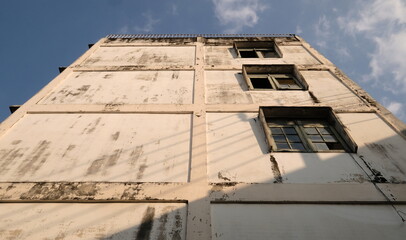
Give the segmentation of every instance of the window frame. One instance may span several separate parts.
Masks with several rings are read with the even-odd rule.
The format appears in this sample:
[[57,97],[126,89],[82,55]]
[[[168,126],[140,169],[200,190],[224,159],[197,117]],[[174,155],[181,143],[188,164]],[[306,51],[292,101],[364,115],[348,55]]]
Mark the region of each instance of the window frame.
[[[335,115],[330,107],[259,107],[259,119],[264,130],[269,152],[290,152],[313,153],[327,152],[356,153],[358,148],[354,140],[350,136],[340,121]],[[278,149],[274,138],[271,131],[271,125],[273,124],[276,128],[278,124],[271,123],[272,119],[275,120],[293,121],[295,124],[290,125],[294,127],[305,149],[306,150],[292,149]],[[317,125],[325,127],[327,126],[331,131],[333,136],[336,138],[336,142],[340,143],[343,149],[323,150],[319,150],[314,146],[312,141],[309,136],[312,135],[306,133],[304,127],[312,125]],[[305,124],[305,123],[310,121],[319,121],[320,123]],[[288,144],[290,144],[287,139]]]
[[[259,65],[245,64],[242,67],[242,71],[243,77],[247,85],[249,90],[254,91],[285,90],[295,90],[293,91],[302,90],[308,90],[308,85],[300,73],[295,65],[287,64],[260,65]],[[255,88],[251,78],[262,78],[267,80],[272,88]],[[280,77],[290,78],[296,83],[291,87],[282,87],[277,78],[282,78]]]
[[[282,53],[279,48],[277,44],[273,41],[236,41],[238,42],[234,42],[233,46],[237,54],[237,57],[240,58],[256,59],[257,58],[282,58]],[[240,53],[245,51],[248,52],[248,51],[255,52],[256,57],[243,57]],[[272,53],[270,57],[268,57],[263,53],[265,52],[270,52]]]

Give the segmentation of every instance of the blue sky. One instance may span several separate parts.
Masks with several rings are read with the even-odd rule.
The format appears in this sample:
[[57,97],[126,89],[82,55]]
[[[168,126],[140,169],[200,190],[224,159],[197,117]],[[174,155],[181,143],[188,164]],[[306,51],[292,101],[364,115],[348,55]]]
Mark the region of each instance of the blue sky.
[[0,27],[1,31],[0,46],[0,122],[9,115],[8,105],[22,104],[37,92],[58,74],[58,66],[68,66],[85,51],[88,43],[92,43],[109,34],[124,33],[136,34],[141,33],[295,33],[301,36],[320,52],[340,68],[353,80],[359,84],[376,99],[406,123],[406,34],[406,0],[309,0],[287,1],[265,0],[176,0],[172,1],[158,0],[85,0],[56,1],[44,0],[31,1],[15,0],[2,2],[0,9]]

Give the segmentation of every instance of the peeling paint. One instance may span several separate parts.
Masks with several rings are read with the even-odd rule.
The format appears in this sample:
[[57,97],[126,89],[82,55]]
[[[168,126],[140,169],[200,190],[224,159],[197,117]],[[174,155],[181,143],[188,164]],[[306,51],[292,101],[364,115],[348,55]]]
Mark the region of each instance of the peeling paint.
[[21,200],[55,200],[72,199],[76,197],[81,197],[82,199],[93,200],[98,191],[97,184],[93,183],[73,183],[75,182],[67,183],[46,183],[40,182],[42,183],[37,183],[26,192],[21,194],[20,197]]

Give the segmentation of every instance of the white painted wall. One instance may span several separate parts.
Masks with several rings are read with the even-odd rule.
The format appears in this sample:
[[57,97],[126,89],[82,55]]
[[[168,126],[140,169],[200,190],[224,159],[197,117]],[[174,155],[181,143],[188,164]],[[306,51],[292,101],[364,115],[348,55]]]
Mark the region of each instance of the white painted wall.
[[[145,240],[149,235],[149,239],[185,239],[186,215],[186,204],[180,203],[64,203],[2,203],[0,206],[0,239],[16,239],[21,240],[44,239],[85,240],[83,239],[142,239],[138,236],[143,235]],[[141,223],[151,221],[151,226]]]
[[287,106],[292,105],[313,105],[313,101],[307,91],[285,91],[263,90],[248,90],[248,87],[241,73],[241,70],[235,71],[216,71],[205,71],[206,95],[206,104],[240,104],[259,103],[269,105]]
[[[208,172],[210,182],[225,182],[230,181],[235,182],[258,183],[273,183],[275,179],[272,162],[270,160],[271,154],[268,153],[264,132],[257,119],[258,113],[210,113],[207,115],[208,121],[207,133],[208,155]],[[284,183],[336,183],[363,182],[369,180],[360,167],[357,165],[356,160],[360,161],[355,154],[341,153],[290,153],[274,152],[272,155],[278,164],[279,170]]]
[[336,110],[346,110],[350,109],[354,111],[359,111],[363,110],[366,111],[370,108],[356,95],[350,90],[337,78],[329,71],[299,71],[309,85],[309,89],[317,98],[320,102],[320,105],[329,106],[333,107]]
[[406,141],[393,130],[378,116],[374,113],[343,113],[338,115],[340,119],[347,128],[348,131],[351,136],[356,142],[359,148],[358,153],[370,166],[372,168],[382,173],[383,175],[388,181],[397,183],[406,182]]
[[122,47],[117,46],[113,47],[100,47],[80,65],[87,67],[110,66],[146,65],[154,66],[177,65],[194,65],[195,61],[195,47],[193,46],[151,46],[130,46]]
[[138,104],[192,104],[193,94],[194,71],[107,71],[105,72],[73,72],[57,87],[43,99],[38,103],[43,104]]
[[368,108],[363,101],[341,83],[335,76],[328,71],[300,71],[309,86],[309,91],[295,90],[288,91],[262,90],[249,90],[240,70],[234,71],[220,71],[210,70],[205,72],[206,94],[206,104],[242,104],[257,103],[272,106],[301,106],[305,105],[310,106],[316,105],[314,100],[310,96],[309,92],[310,90],[320,103],[317,105],[330,106],[337,110],[345,110],[349,109],[358,110],[367,110]]
[[64,181],[143,182],[186,182],[188,178],[190,154],[191,114],[106,114],[28,114],[23,118],[0,139],[0,181],[16,182],[21,181]]
[[[282,240],[301,239],[352,239],[357,240],[361,239],[378,240],[384,239],[399,240],[403,240],[406,235],[406,226],[390,205],[335,205],[329,204],[317,205],[295,204],[211,204],[212,234],[212,238],[216,240],[248,240],[255,239],[259,240],[278,239]],[[398,205],[398,210],[406,211],[405,205]]]

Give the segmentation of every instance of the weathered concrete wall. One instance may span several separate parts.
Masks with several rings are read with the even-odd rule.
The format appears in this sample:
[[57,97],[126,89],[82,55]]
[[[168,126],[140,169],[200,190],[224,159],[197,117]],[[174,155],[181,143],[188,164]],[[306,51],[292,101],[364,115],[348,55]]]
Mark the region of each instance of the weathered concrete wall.
[[307,65],[320,64],[320,61],[313,56],[302,46],[279,46],[283,56],[282,58],[239,58],[235,50],[232,45],[228,46],[205,46],[205,65],[231,65],[254,64],[296,64]]
[[398,183],[406,183],[406,140],[401,137],[380,118],[374,113],[347,113],[338,115],[347,128],[350,133],[352,138],[357,142],[359,149],[358,154],[368,165],[372,169],[381,173],[384,178],[389,182]]
[[164,46],[160,47],[148,46],[136,46],[124,47],[117,46],[113,47],[100,47],[80,65],[87,67],[106,66],[117,66],[140,65],[194,65],[195,61],[195,46]]
[[337,110],[367,111],[369,108],[364,102],[349,89],[345,86],[329,71],[300,71],[309,86],[309,91],[295,90],[286,91],[264,90],[248,90],[248,87],[240,71],[219,71],[211,70],[205,72],[206,86],[206,104],[250,104],[254,103],[258,104],[274,106],[312,106],[316,105],[323,106],[330,106]]
[[86,181],[119,182],[184,182],[188,180],[190,154],[191,114],[29,114],[22,119],[0,139],[0,181],[16,182],[23,181]]
[[43,99],[38,103],[43,104],[191,104],[193,96],[194,71],[130,71],[126,72],[120,71],[107,71],[105,72],[74,72],[67,77],[62,83]]
[[273,153],[269,154],[265,140],[265,136],[259,122],[257,113],[208,113],[208,170],[210,182],[278,183],[339,183],[362,182],[369,181],[368,177],[357,164],[360,160],[355,154],[343,153]]
[[[239,239],[243,240],[254,239],[262,240],[269,239],[368,239],[376,240],[387,239],[399,240],[403,239],[406,234],[406,225],[401,223],[390,206],[376,205],[330,205],[280,204],[211,204],[212,224],[212,239],[230,240]],[[398,205],[399,209],[406,211],[406,206]]]
[[309,86],[309,90],[316,99],[315,100],[322,106],[329,106],[339,111],[343,110],[360,111],[368,111],[369,107],[353,92],[347,87],[335,76],[329,71],[299,71],[305,79]]
[[294,105],[313,105],[314,102],[307,91],[289,91],[257,90],[248,90],[247,84],[243,78],[241,71],[218,71],[213,70],[209,71],[205,71],[206,89],[206,104],[250,104],[255,103],[260,104],[285,106]]
[[158,240],[163,239],[185,239],[186,215],[187,209],[186,204],[180,203],[95,203],[91,204],[81,203],[9,203],[5,204],[0,204],[0,238],[5,240],[8,239],[62,239],[66,240],[75,239],[147,239],[154,239]]

